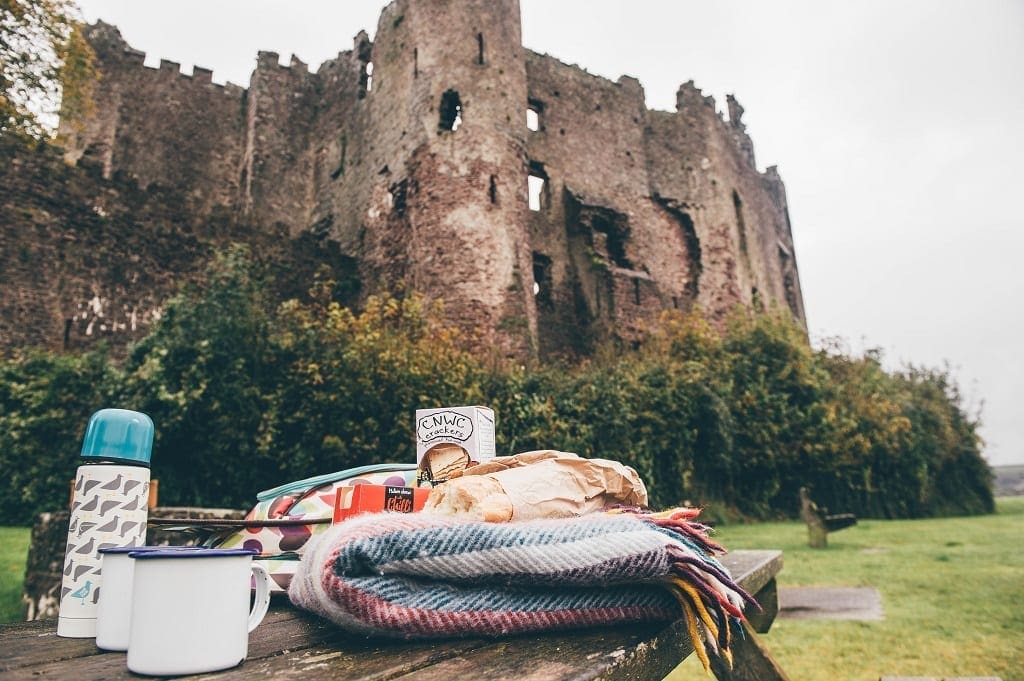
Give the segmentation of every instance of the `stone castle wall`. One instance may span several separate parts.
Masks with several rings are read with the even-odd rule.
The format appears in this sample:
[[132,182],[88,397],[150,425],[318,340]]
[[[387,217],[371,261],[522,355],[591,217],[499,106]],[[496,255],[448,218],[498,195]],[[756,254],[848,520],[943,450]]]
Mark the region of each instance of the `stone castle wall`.
[[[587,350],[593,341],[609,337],[632,340],[665,309],[689,310],[698,305],[717,320],[735,305],[787,308],[800,323],[805,320],[783,184],[774,168],[758,172],[739,104],[730,96],[728,122],[691,82],[680,87],[676,112],[648,111],[640,82],[625,76],[614,82],[522,48],[518,0],[395,0],[383,10],[373,43],[361,32],[352,47],[312,72],[297,59],[282,67],[275,53],[260,53],[248,88],[214,85],[206,69],[184,77],[172,62],[151,70],[111,25],[98,24],[88,31],[101,70],[95,116],[63,123],[69,161],[94,160],[108,177],[121,172],[146,185],[168,186],[188,197],[193,216],[224,215],[255,228],[330,242],[358,263],[365,294],[402,284],[445,299],[447,313],[459,326],[484,328],[484,339],[515,355]],[[528,206],[528,183],[543,184],[539,206]],[[526,127],[527,107],[538,115],[538,130]]]

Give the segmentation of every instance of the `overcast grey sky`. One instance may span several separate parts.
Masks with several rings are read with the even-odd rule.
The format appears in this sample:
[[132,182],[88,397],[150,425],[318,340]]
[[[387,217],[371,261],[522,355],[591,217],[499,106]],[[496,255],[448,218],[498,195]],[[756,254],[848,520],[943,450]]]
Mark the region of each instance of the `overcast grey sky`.
[[[858,353],[873,346],[883,349],[891,368],[906,362],[934,367],[949,362],[972,410],[981,406],[987,458],[994,464],[1024,463],[1024,362],[1021,351],[1024,328],[1024,210],[1019,206],[1024,176],[1024,0],[859,0],[855,2],[691,0],[522,0],[524,45],[613,79],[628,73],[643,82],[650,108],[673,110],[677,85],[691,79],[724,106],[725,93],[734,93],[743,106],[760,168],[777,164],[787,187],[798,263],[812,340],[840,336]],[[373,35],[383,0],[269,2],[265,0],[78,0],[86,19],[116,23],[129,44],[146,52],[151,65],[161,57],[214,69],[214,80],[247,84],[258,49],[277,51],[285,62],[293,52],[312,67],[350,47],[360,28]]]

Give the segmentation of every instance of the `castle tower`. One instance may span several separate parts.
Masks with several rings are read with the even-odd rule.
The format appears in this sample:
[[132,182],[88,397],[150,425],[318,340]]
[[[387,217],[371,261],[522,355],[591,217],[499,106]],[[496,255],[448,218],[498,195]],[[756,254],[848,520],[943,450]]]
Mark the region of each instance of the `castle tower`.
[[518,0],[447,0],[429,3],[398,0],[384,9],[372,47],[365,56],[362,101],[367,105],[369,133],[359,153],[375,158],[368,170],[378,181],[370,194],[361,247],[369,278],[403,279],[415,289],[445,300],[447,317],[457,324],[491,330],[495,342],[511,353],[521,354],[535,347],[537,330],[532,297],[532,276],[527,226],[527,169],[525,151],[526,72],[521,37]]

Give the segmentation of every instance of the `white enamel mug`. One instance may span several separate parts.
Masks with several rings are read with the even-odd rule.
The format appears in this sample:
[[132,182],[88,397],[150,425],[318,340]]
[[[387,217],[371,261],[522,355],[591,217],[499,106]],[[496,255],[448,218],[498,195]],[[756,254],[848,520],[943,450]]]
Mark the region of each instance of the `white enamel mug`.
[[[261,567],[252,563],[253,551],[236,549],[202,549],[191,551],[151,551],[130,553],[134,568],[127,666],[131,672],[149,675],[178,675],[208,672],[234,667],[245,660],[248,649],[248,635],[263,619],[269,606],[271,582],[268,573]],[[250,613],[249,600],[253,575],[255,579],[255,603]]]
[[142,547],[108,547],[99,549],[101,571],[103,582],[100,588],[96,614],[96,644],[100,649],[115,651],[126,651],[128,647],[130,627],[134,566],[135,562],[129,554],[139,552],[166,551],[194,551],[202,548],[191,546],[144,546]]

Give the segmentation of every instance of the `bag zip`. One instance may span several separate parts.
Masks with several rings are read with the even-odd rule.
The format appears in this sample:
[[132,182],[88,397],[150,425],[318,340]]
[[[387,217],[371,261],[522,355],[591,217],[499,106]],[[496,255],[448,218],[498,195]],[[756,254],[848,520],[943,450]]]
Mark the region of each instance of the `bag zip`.
[[257,501],[262,502],[276,498],[287,494],[300,493],[334,482],[371,473],[387,471],[402,472],[416,469],[416,464],[377,464],[358,467],[332,473],[320,475],[289,483],[257,493]]

